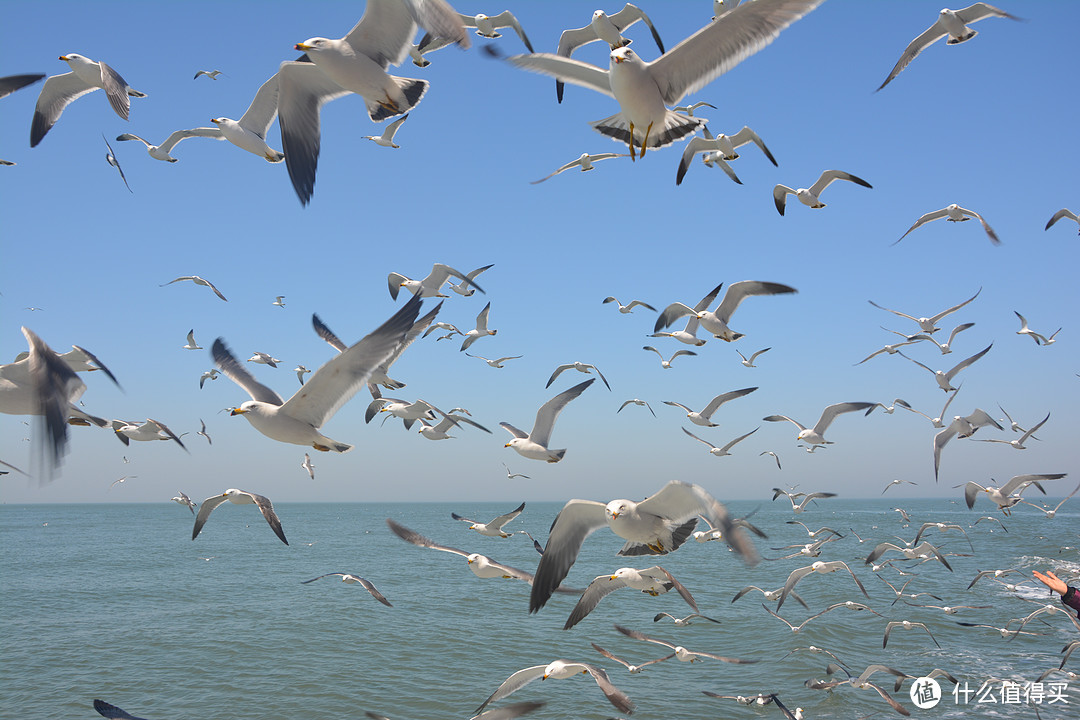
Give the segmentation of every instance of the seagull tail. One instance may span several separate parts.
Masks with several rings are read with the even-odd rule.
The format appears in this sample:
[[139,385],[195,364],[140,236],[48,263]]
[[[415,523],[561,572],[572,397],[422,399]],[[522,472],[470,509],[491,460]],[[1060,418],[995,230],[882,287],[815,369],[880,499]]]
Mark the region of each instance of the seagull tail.
[[129,87],[126,91],[128,96],[139,98],[146,98],[147,96],[146,94],[135,90]]
[[950,38],[947,40],[947,44],[959,44],[969,40],[976,36],[979,32],[969,28],[967,33],[957,38]]
[[[667,110],[662,128],[653,128],[649,131],[647,148],[660,148],[682,140],[695,132],[705,124],[703,119],[684,115]],[[610,137],[614,140],[629,145],[631,141],[629,123],[621,112],[606,118],[590,123],[594,130]],[[640,148],[646,128],[635,127],[633,145]]]
[[408,112],[419,103],[429,86],[428,81],[397,77],[391,77],[399,89],[406,102],[404,106],[397,105],[391,106],[370,100],[366,100],[367,108],[371,120],[379,122],[391,117]]

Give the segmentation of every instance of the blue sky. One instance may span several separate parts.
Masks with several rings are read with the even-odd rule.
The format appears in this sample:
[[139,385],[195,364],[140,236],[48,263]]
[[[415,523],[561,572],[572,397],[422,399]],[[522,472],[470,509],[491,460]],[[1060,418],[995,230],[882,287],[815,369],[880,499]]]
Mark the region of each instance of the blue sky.
[[[108,62],[142,93],[125,124],[98,91],[73,102],[37,149],[27,143],[39,83],[0,100],[0,156],[19,164],[0,169],[3,229],[0,233],[0,346],[6,359],[26,348],[19,326],[29,326],[59,352],[77,343],[96,353],[121,380],[122,392],[97,373],[87,375],[86,410],[108,418],[159,419],[185,437],[190,454],[170,443],[121,444],[106,430],[75,428],[61,476],[44,488],[12,473],[0,480],[2,502],[164,501],[180,488],[197,500],[234,486],[285,501],[507,500],[642,497],[672,478],[701,483],[720,499],[767,498],[774,485],[873,497],[893,478],[912,480],[886,496],[961,496],[956,483],[1077,470],[1073,409],[1080,400],[1075,327],[1078,242],[1075,223],[1042,227],[1059,207],[1079,211],[1075,92],[1080,8],[1070,3],[1030,2],[1002,7],[1026,20],[983,19],[970,43],[930,46],[881,92],[874,93],[909,41],[935,21],[941,3],[827,1],[762,50],[688,99],[716,105],[703,114],[715,134],[752,126],[779,161],[775,168],[752,147],[732,164],[744,185],[696,162],[679,188],[673,182],[683,144],[529,184],[581,154],[622,150],[587,125],[618,110],[613,99],[571,85],[558,106],[552,80],[491,59],[474,48],[439,50],[423,70],[407,61],[392,74],[430,80],[430,90],[398,133],[398,151],[360,139],[380,132],[353,95],[322,109],[322,151],[313,201],[301,208],[282,165],[271,165],[227,143],[191,138],[176,148],[174,165],[150,159],[140,143],[112,143],[134,193],[105,162],[103,138],[131,131],[158,143],[173,131],[243,114],[258,87],[310,36],[343,37],[361,16],[359,3],[4,3],[0,8],[3,74],[68,71],[57,55],[74,52]],[[223,409],[249,398],[226,377],[198,388],[214,338],[221,336],[242,360],[258,349],[283,360],[278,370],[251,365],[256,377],[288,398],[298,386],[295,364],[317,368],[334,354],[310,329],[313,311],[350,344],[372,330],[397,308],[385,289],[389,271],[422,278],[436,261],[467,271],[494,263],[480,279],[486,295],[448,298],[438,319],[468,327],[488,300],[497,336],[479,340],[470,351],[489,357],[524,355],[499,371],[458,351],[459,342],[418,341],[391,372],[409,385],[397,395],[470,411],[493,435],[465,427],[454,440],[431,442],[395,423],[364,425],[365,389],[322,428],[328,436],[357,446],[348,455],[315,454],[315,481],[299,467],[306,448],[275,443]],[[841,415],[826,435],[836,444],[811,456],[796,446],[794,425],[761,421],[778,412],[812,424],[825,406],[840,401],[905,401],[932,416],[946,399],[927,372],[896,355],[853,364],[897,338],[878,326],[914,333],[914,324],[872,307],[867,300],[915,315],[933,315],[980,290],[979,299],[942,322],[944,336],[958,323],[974,322],[945,357],[927,342],[910,348],[911,356],[943,369],[993,343],[992,351],[966,371],[950,416],[982,408],[1001,419],[1000,405],[1025,427],[1051,415],[1028,450],[956,439],[944,451],[940,483],[933,483],[931,423],[910,412]],[[736,345],[713,339],[665,371],[646,343],[668,355],[683,344],[648,337],[656,316],[644,309],[622,316],[603,297],[693,304],[718,283],[766,279],[795,286],[798,295],[748,299],[735,314]],[[593,385],[558,418],[551,445],[569,450],[556,466],[528,461],[507,448],[500,420],[528,429],[541,403],[584,378],[571,371],[543,388],[556,365],[579,360],[597,365],[613,386]],[[538,51],[554,51],[561,30],[586,24],[592,4],[507,2],[497,7],[457,4],[461,12],[513,10]],[[669,49],[710,20],[711,3],[641,3]],[[874,185],[833,184],[820,211],[789,201],[786,218],[777,215],[770,192],[776,183],[805,188],[830,167],[851,172]],[[891,246],[920,215],[951,203],[981,212],[1004,243],[994,248],[976,223],[932,222]],[[1,415],[0,459],[29,470],[28,418]],[[720,408],[713,429],[692,427],[669,399],[698,408],[719,393],[752,385],[760,390]],[[760,426],[730,457],[714,458],[680,426],[719,445]],[[1041,333],[1065,327],[1049,348],[1018,335],[1017,310]],[[201,275],[217,284],[229,302],[187,282],[158,287],[180,275]],[[642,23],[626,32],[646,60],[658,52]],[[607,67],[607,51],[597,42],[574,56]],[[507,55],[526,51],[512,32],[494,43]],[[617,408],[634,397],[649,400],[658,417],[639,407]],[[772,347],[748,370],[737,356]],[[218,81],[191,78],[197,69],[224,70]],[[205,351],[181,350],[190,328]],[[213,446],[193,433],[205,419]],[[502,463],[532,478],[507,480]],[[1016,437],[990,428],[976,437]],[[281,148],[276,123],[267,139]],[[121,475],[138,476],[109,490]]]

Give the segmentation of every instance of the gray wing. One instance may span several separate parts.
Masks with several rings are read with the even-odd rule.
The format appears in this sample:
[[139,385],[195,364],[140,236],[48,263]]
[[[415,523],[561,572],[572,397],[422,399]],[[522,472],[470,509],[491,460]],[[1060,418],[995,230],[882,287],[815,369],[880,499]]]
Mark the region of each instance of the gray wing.
[[703,417],[710,418],[713,413],[723,404],[729,401],[749,394],[757,390],[757,387],[750,387],[722,394],[714,397],[704,409],[700,413]]
[[818,6],[822,0],[756,0],[741,5],[695,33],[647,66],[660,91],[665,103],[670,106],[677,105],[683,97],[700,89],[773,41],[781,31]]
[[98,89],[85,83],[73,71],[50,77],[45,81],[36,104],[31,129],[30,147],[36,147],[46,134],[59,119],[66,106],[81,96]]
[[638,7],[632,4],[627,3],[622,10],[608,16],[611,21],[621,32],[635,22],[639,20],[645,23],[649,29],[656,44],[661,54],[665,53],[665,48],[659,35],[652,23],[651,19]]
[[275,73],[260,87],[247,110],[237,123],[265,140],[266,135],[278,112],[278,84],[279,74]]
[[517,428],[506,422],[500,422],[500,426],[502,427],[512,434],[515,438],[528,438],[529,434]]
[[613,685],[604,670],[597,666],[586,663],[579,663],[587,670],[610,703],[619,710],[628,714],[633,712],[633,704],[627,695]]
[[626,587],[626,583],[620,579],[612,579],[610,575],[602,575],[596,577],[587,587],[572,610],[563,628],[567,631],[587,616],[605,596],[618,589]]
[[381,603],[389,607],[392,607],[391,603],[384,596],[371,582],[357,575],[353,575],[367,591],[377,600]]
[[474,712],[479,713],[489,704],[507,696],[529,683],[543,676],[547,665],[538,665],[522,669],[514,673],[505,680]]
[[[178,436],[169,428],[164,424],[151,418],[147,418],[148,422],[153,424],[160,432],[164,432],[167,436],[178,444],[187,451],[187,449],[182,442]],[[205,430],[205,425],[203,429]]]
[[798,293],[795,288],[780,283],[757,281],[739,281],[729,286],[720,305],[714,314],[726,324],[729,320],[739,305],[746,297],[753,296]]
[[979,359],[989,351],[992,348],[993,342],[985,348],[985,349],[962,361],[946,373],[946,378],[951,381],[955,375]]
[[900,73],[921,51],[947,34],[943,24],[940,19],[911,41],[883,83],[879,86],[878,91],[886,85]]
[[815,195],[819,195],[833,182],[837,180],[843,180],[852,182],[864,187],[873,188],[868,182],[850,173],[844,171],[834,170],[826,170],[821,175],[817,181],[808,190]]
[[609,80],[608,71],[592,64],[549,53],[532,53],[532,54],[511,56],[506,60],[516,66],[524,69],[554,77],[559,80],[584,87],[609,96],[614,97]]
[[258,382],[236,359],[221,338],[217,338],[212,345],[211,354],[216,366],[227,376],[239,385],[255,400],[279,406],[283,404],[282,398],[275,392],[266,386]]
[[530,596],[530,613],[539,611],[567,575],[576,558],[585,539],[588,535],[606,525],[605,504],[594,501],[574,499],[569,500],[553,522],[545,550],[536,570]]
[[[658,571],[664,575],[687,604],[697,613],[698,609],[696,602],[688,590],[663,567],[658,565],[648,569]],[[704,618],[715,622],[719,622],[710,618]]]
[[289,544],[283,532],[281,524],[269,498],[264,496],[249,492],[244,492],[253,499],[264,517],[274,532],[283,543],[287,545]]
[[559,394],[541,406],[537,413],[532,430],[528,436],[532,441],[547,448],[554,423],[558,416],[568,403],[583,393],[586,388],[593,383],[595,379],[589,379]]
[[814,428],[815,433],[823,435],[826,430],[832,422],[839,414],[867,409],[874,406],[874,403],[864,402],[847,402],[830,405],[826,407]]
[[931,318],[931,322],[935,324],[944,317],[960,309],[975,300],[981,292],[981,286],[979,291],[969,299],[959,304],[941,312]]
[[1037,474],[1035,475],[1019,475],[1012,478],[1000,488],[1000,492],[1006,496],[1010,495],[1015,491],[1030,484],[1048,480],[1065,478],[1065,474]]
[[489,17],[494,27],[499,28],[511,27],[517,34],[530,53],[534,52],[532,45],[519,22],[513,14],[507,10],[496,16]]
[[697,320],[696,314],[695,310],[680,302],[669,304],[659,315],[654,325],[654,332],[658,332],[663,328],[668,327],[678,319],[687,315],[693,316],[693,321]]
[[740,436],[734,439],[722,447],[721,450],[725,452],[735,445],[748,437],[754,433],[761,428],[755,428],[755,430]]
[[460,16],[443,0],[370,0],[361,19],[344,38],[353,48],[371,58],[385,70],[388,65],[399,65],[406,57],[418,24],[435,37],[459,43],[462,48],[468,48],[471,44]]
[[329,344],[340,353],[345,351],[348,347],[342,340],[321,321],[317,314],[313,314],[312,319],[313,326],[318,336]]
[[778,167],[778,163],[760,137],[748,126],[744,126],[740,131],[729,137],[735,148],[752,142],[763,152],[773,165]]
[[343,352],[333,358],[312,374],[308,380],[282,407],[291,416],[310,423],[314,427],[319,427],[327,420],[364,385],[375,369],[391,355],[415,321],[422,304],[419,296],[414,296],[381,326]]
[[592,367],[608,389],[611,390],[609,383],[599,369],[594,365]]
[[98,713],[104,717],[117,720],[143,720],[145,719],[133,716],[122,709],[98,699],[93,699],[93,707]]
[[[514,510],[508,513],[498,516],[488,523],[486,524],[490,527],[501,528],[522,513],[526,504],[523,502]],[[465,420],[465,418],[458,417],[457,420]]]
[[544,706],[545,702],[525,702],[511,704],[495,709],[487,711],[469,720],[513,720],[522,715],[527,714]]
[[192,541],[196,538],[207,521],[212,511],[220,504],[227,501],[227,494],[222,494],[208,498],[202,502],[194,524],[192,535]]
[[757,551],[742,529],[731,520],[725,507],[701,487],[672,479],[659,491],[637,505],[638,511],[657,515],[672,519],[677,523],[699,516],[704,517],[712,527],[720,529],[726,542],[735,552],[740,554],[748,565],[756,564],[759,558]]
[[386,522],[392,532],[402,539],[419,547],[423,547],[451,553],[459,555],[466,558],[470,553],[451,547],[437,544],[430,539],[410,529],[403,526],[391,519],[387,517]]
[[923,215],[893,244],[897,243],[909,234],[914,230],[926,223],[946,216],[948,212],[945,208],[939,210],[930,212]]
[[110,104],[114,110],[122,119],[127,120],[129,116],[130,102],[127,92],[128,84],[120,74],[103,61],[98,61],[100,69],[102,82]]
[[3,98],[17,90],[39,81],[45,77],[45,74],[38,74],[25,74],[0,77],[0,98]]

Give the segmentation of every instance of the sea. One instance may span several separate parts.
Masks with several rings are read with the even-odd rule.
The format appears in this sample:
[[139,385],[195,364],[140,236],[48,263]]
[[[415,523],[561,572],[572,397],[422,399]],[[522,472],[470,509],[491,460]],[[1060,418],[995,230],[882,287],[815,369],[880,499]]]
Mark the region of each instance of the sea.
[[[578,598],[557,593],[538,614],[528,613],[529,586],[518,579],[479,579],[460,555],[409,545],[388,531],[388,517],[442,544],[533,572],[540,556],[524,533],[504,539],[480,536],[450,512],[485,523],[517,503],[283,504],[275,506],[290,545],[279,542],[254,505],[221,504],[194,541],[192,512],[177,504],[0,505],[0,718],[94,718],[93,700],[98,698],[148,720],[212,719],[363,718],[366,711],[395,720],[467,718],[513,672],[560,658],[600,665],[635,704],[634,719],[783,718],[776,705],[749,706],[704,695],[776,694],[786,707],[810,720],[899,716],[874,690],[841,685],[830,691],[809,689],[806,680],[847,678],[843,670],[827,675],[830,651],[856,676],[870,664],[884,664],[919,679],[940,667],[959,681],[937,677],[939,689],[920,683],[919,708],[909,693],[915,679],[894,692],[891,674],[871,677],[916,718],[1080,718],[1080,679],[1056,672],[1037,685],[1040,674],[1062,663],[1064,645],[1080,637],[1066,612],[1043,612],[1024,627],[1033,634],[1006,638],[992,628],[960,626],[959,621],[1002,627],[1046,605],[1064,607],[1030,576],[1032,570],[1051,570],[1080,584],[1080,508],[1069,500],[1052,520],[1034,507],[1018,507],[1010,516],[946,499],[893,499],[886,495],[879,500],[821,499],[796,516],[786,499],[729,503],[728,508],[769,535],[753,539],[765,560],[749,568],[722,542],[690,542],[659,559],[617,557],[622,542],[605,528],[588,537],[566,583],[579,588],[621,567],[663,566],[691,592],[701,613],[713,619],[677,628],[661,611],[681,617],[693,611],[675,592],[655,597],[626,588],[609,594],[575,628],[561,629]],[[602,720],[620,715],[588,675],[532,682],[492,707],[519,701],[544,701],[528,718]],[[779,614],[796,624],[834,603],[857,600],[881,614],[838,608],[793,631],[761,606],[776,607],[755,590],[732,603],[737,591],[750,584],[772,591],[813,559],[845,561],[867,589],[866,599],[847,572],[806,576],[795,588],[810,610],[787,598]],[[878,542],[910,542],[924,521],[960,525],[962,530],[931,528],[924,535],[952,565],[901,559],[876,572],[863,561]],[[637,665],[669,653],[667,647],[622,636],[615,623],[693,650],[755,661],[737,665],[709,659],[686,664],[671,658],[635,675],[593,650],[592,642]],[[527,530],[542,544],[562,503],[531,503],[506,529]],[[820,557],[779,559],[809,542],[808,531],[791,520],[834,529],[844,537],[822,546]],[[393,605],[381,605],[364,588],[330,577],[305,585],[301,581],[335,571],[352,573],[370,580]],[[883,649],[885,623],[904,619],[925,623],[930,630],[895,628]],[[950,614],[907,604],[989,606]],[[1021,570],[998,579],[985,578],[968,588],[979,570]],[[933,593],[894,602],[908,580],[904,593]],[[1079,651],[1064,664],[1080,673]]]

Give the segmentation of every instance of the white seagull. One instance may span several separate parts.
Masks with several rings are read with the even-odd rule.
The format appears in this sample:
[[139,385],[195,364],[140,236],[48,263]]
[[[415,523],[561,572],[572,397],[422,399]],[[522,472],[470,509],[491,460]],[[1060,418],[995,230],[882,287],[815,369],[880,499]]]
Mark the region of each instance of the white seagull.
[[303,461],[300,466],[309,474],[310,479],[314,480],[315,475],[314,470],[314,465],[312,462],[309,454],[305,452]]
[[692,411],[689,407],[674,401],[662,401],[666,404],[681,408],[687,413],[686,417],[694,424],[704,427],[717,427],[718,423],[713,423],[711,418],[720,406],[731,400],[750,394],[759,388],[751,387],[724,393],[714,397],[701,411]]
[[965,42],[979,33],[966,26],[987,17],[1003,17],[1015,20],[1020,19],[984,2],[979,2],[960,10],[942,9],[935,23],[909,43],[907,47],[888,76],[877,90],[881,89],[899,74],[923,49],[944,37],[948,36],[947,44],[953,45]]
[[442,286],[448,282],[451,276],[455,277],[463,281],[462,284],[485,292],[474,282],[472,278],[449,266],[441,263],[434,263],[430,274],[421,280],[414,280],[394,271],[388,274],[388,287],[391,297],[396,300],[400,289],[404,288],[414,295],[418,295],[423,298],[428,297],[449,297],[441,292]]
[[628,314],[632,313],[634,307],[640,306],[650,310],[656,313],[656,308],[642,301],[636,300],[631,300],[628,304],[624,305],[613,296],[608,296],[602,301],[602,305],[613,302],[618,306],[618,309],[621,314]]
[[173,500],[172,501],[189,508],[194,516],[195,513],[195,508],[198,504],[193,501],[186,494],[181,491],[178,491],[178,495],[170,499]]
[[774,187],[773,194],[775,206],[781,217],[785,214],[786,195],[793,194],[803,204],[811,208],[818,209],[826,207],[826,204],[821,201],[819,196],[833,181],[840,180],[849,181],[867,188],[873,188],[868,182],[856,176],[846,172],[837,170],[825,170],[817,181],[808,188],[793,189],[782,184],[778,184]]
[[786,581],[777,604],[777,610],[781,607],[784,601],[799,581],[808,575],[815,574],[828,574],[840,569],[847,570],[865,597],[870,598],[863,585],[854,574],[846,563],[842,561],[827,562],[823,561],[816,561],[810,565],[792,571]]
[[197,71],[192,79],[198,79],[198,77],[203,76],[209,77],[210,79],[215,80],[222,74],[222,71],[216,69],[211,71],[201,70]]
[[268,354],[259,351],[255,351],[252,357],[247,360],[248,362],[252,362],[260,364],[265,364],[273,368],[277,368],[277,363],[281,362],[279,359],[275,358]]
[[219,505],[227,501],[237,505],[248,504],[253,504],[257,505],[262,514],[278,538],[285,544],[289,544],[283,532],[281,524],[269,498],[253,493],[236,489],[228,489],[222,494],[213,496],[204,500],[196,517],[192,535],[192,540],[196,538],[207,521],[212,511]]
[[980,214],[974,211],[963,208],[956,204],[950,204],[944,208],[922,215],[893,245],[898,243],[911,232],[926,223],[943,217],[952,222],[962,222],[974,218],[978,219],[987,235],[993,244],[1000,245],[1001,243],[995,232]]
[[525,458],[545,461],[549,463],[557,463],[564,457],[566,449],[553,450],[548,447],[553,426],[558,416],[568,403],[579,395],[596,380],[593,378],[579,384],[559,394],[544,404],[537,412],[533,427],[530,433],[526,433],[506,422],[501,422],[500,425],[514,436],[504,447],[510,447]]
[[621,664],[626,667],[631,674],[636,674],[642,672],[647,666],[676,657],[674,652],[662,657],[639,664],[641,665],[631,663],[614,655],[613,653],[601,647],[595,643],[591,643],[593,648],[602,655]]
[[371,582],[358,575],[350,573],[327,573],[305,581],[301,581],[302,584],[308,584],[323,578],[333,576],[337,576],[341,577],[342,582],[349,584],[359,584],[363,587],[377,600],[381,603],[387,606],[393,606],[385,597]]
[[545,665],[539,665],[525,668],[514,673],[505,680],[474,712],[479,713],[489,704],[505,697],[537,679],[564,679],[587,673],[591,676],[610,703],[619,710],[628,714],[632,713],[633,705],[628,696],[612,684],[605,671],[596,665],[557,659]]
[[450,283],[448,286],[451,290],[460,295],[466,297],[470,297],[475,294],[477,288],[473,282],[476,277],[492,267],[493,263],[488,265],[478,268],[466,274],[465,280],[457,284]]
[[655,418],[657,416],[651,407],[647,401],[636,398],[626,400],[622,403],[617,411],[617,414],[628,405],[632,404],[638,406],[646,406]]
[[481,523],[464,517],[453,512],[450,514],[453,519],[465,522],[470,523],[469,529],[475,531],[484,536],[493,537],[509,538],[511,536],[502,528],[509,522],[516,518],[524,510],[525,504],[523,501],[516,509],[498,516],[486,523]]
[[382,134],[378,136],[366,135],[360,138],[367,139],[372,141],[379,146],[397,149],[401,147],[394,142],[394,137],[398,130],[408,117],[408,113],[386,126]]
[[159,286],[162,287],[178,282],[185,281],[191,281],[198,285],[209,287],[218,297],[224,301],[227,301],[224,295],[218,290],[214,284],[198,276],[182,276]]
[[232,415],[244,415],[256,430],[276,441],[310,446],[321,451],[347,452],[351,445],[334,441],[317,431],[370,378],[374,370],[392,354],[415,320],[421,305],[421,299],[414,297],[380,327],[324,364],[287,402],[276,393],[260,383],[238,363],[219,337],[213,345],[212,354],[218,367],[253,398],[232,411]]
[[1021,450],[1026,449],[1025,442],[1044,424],[1049,420],[1050,412],[1044,419],[1025,432],[1019,439],[1009,440],[991,438],[989,439],[979,439],[984,442],[994,442],[1009,445],[1016,449]]
[[545,387],[549,387],[560,374],[566,370],[573,369],[589,375],[590,370],[594,370],[610,391],[610,384],[596,366],[578,361],[572,363],[560,365],[554,370]]
[[949,406],[958,393],[959,388],[950,394],[939,416],[932,418],[920,411],[916,410],[905,404],[900,406],[903,407],[930,420],[933,426],[940,429],[945,427],[944,420],[945,414]]
[[983,350],[975,354],[958,363],[948,371],[934,370],[920,362],[913,359],[907,356],[902,352],[898,352],[898,354],[925,369],[929,372],[933,374],[938,385],[944,392],[951,392],[957,389],[952,386],[951,382],[959,372],[965,369],[986,354],[992,348],[993,342]]
[[194,338],[194,332],[192,328],[187,335],[187,343],[183,347],[183,349],[192,350],[200,350],[204,348],[198,345]]
[[200,389],[202,389],[207,379],[212,380],[216,380],[220,372],[220,371],[215,368],[209,370],[202,373],[200,377]]
[[934,458],[935,480],[938,478],[941,454],[944,447],[954,436],[968,437],[974,434],[978,428],[986,426],[993,426],[1000,430],[1003,429],[989,414],[977,407],[969,416],[954,416],[952,422],[935,435],[933,442],[933,452]]
[[776,167],[777,162],[760,137],[749,126],[745,126],[732,136],[722,134],[714,136],[704,127],[704,137],[695,137],[690,140],[685,148],[677,170],[676,185],[681,183],[695,155],[704,152],[703,162],[707,165],[716,164],[728,174],[737,184],[743,184],[725,162],[741,157],[735,149],[753,142]]
[[768,347],[755,352],[748,358],[737,349],[736,351],[742,359],[741,360],[742,365],[748,368],[753,368],[757,367],[754,363],[757,358],[758,357],[772,348]]
[[1044,230],[1047,230],[1060,220],[1063,219],[1069,219],[1080,223],[1080,216],[1066,208],[1062,208],[1055,213],[1054,214],[1047,223]]
[[975,300],[981,292],[981,287],[972,298],[945,310],[931,317],[917,317],[881,306],[872,301],[867,301],[873,306],[892,313],[898,316],[907,318],[917,323],[923,332],[932,334],[938,331],[937,323],[946,316],[960,309]]
[[678,105],[682,98],[700,89],[770,43],[783,30],[819,5],[821,0],[768,0],[747,3],[702,28],[654,61],[645,63],[627,46],[611,50],[609,70],[556,54],[540,53],[507,58],[514,65],[614,97],[621,110],[616,114],[590,124],[595,130],[629,146],[632,157],[639,146],[643,155],[646,148],[664,147],[693,133],[704,124],[703,120],[671,111],[667,107]]
[[172,440],[186,450],[188,450],[177,435],[161,422],[148,418],[144,423],[130,422],[118,420],[113,420],[111,426],[118,438],[127,446],[131,440],[139,441]]
[[665,646],[673,650],[677,660],[684,662],[694,662],[706,658],[715,659],[730,663],[740,664],[754,663],[758,661],[726,657],[710,653],[691,651],[684,647],[664,640],[650,637],[638,631],[632,630],[616,624],[615,628],[621,633],[631,638]]
[[284,296],[279,295],[274,297],[275,299],[272,304],[279,307],[283,309],[287,305],[284,301]]
[[1019,475],[1013,477],[1001,487],[985,487],[973,481],[966,483],[964,492],[966,505],[971,509],[980,493],[985,492],[990,500],[1006,515],[1010,515],[1010,508],[1021,501],[1021,494],[1027,487],[1034,485],[1042,490],[1039,483],[1044,481],[1064,478],[1067,474],[1034,474],[1032,475]]
[[302,205],[307,205],[313,193],[320,145],[320,108],[327,102],[351,93],[362,95],[370,118],[376,122],[407,112],[419,103],[429,85],[428,81],[390,76],[386,71],[390,65],[398,65],[407,58],[418,24],[439,38],[445,38],[467,48],[470,42],[458,14],[443,0],[369,0],[361,19],[344,38],[336,39],[314,37],[293,46],[304,53],[298,60],[282,62],[279,71],[279,123],[289,176]]
[[717,285],[694,309],[680,302],[670,304],[661,313],[654,326],[654,332],[670,325],[677,319],[687,315],[695,315],[703,329],[726,342],[733,342],[745,336],[729,328],[732,315],[747,297],[798,293],[795,288],[779,283],[763,281],[738,281],[729,286],[716,310],[708,311],[708,307],[719,293],[723,284]]
[[600,153],[594,154],[586,153],[582,153],[578,158],[563,165],[548,175],[538,180],[530,181],[530,184],[538,184],[565,171],[576,167],[580,167],[582,172],[590,171],[594,169],[593,163],[609,159],[629,156],[625,153]]
[[466,352],[465,354],[470,357],[480,359],[491,367],[500,369],[504,367],[504,363],[509,360],[522,358],[524,356],[509,356],[496,359],[489,359],[485,357],[471,354]]
[[682,349],[675,351],[669,359],[665,359],[659,350],[651,346],[643,346],[643,350],[655,352],[659,356],[663,369],[671,369],[673,360],[681,355],[691,356],[695,356],[698,354],[690,350]]
[[1056,336],[1062,328],[1060,328],[1048,337],[1031,330],[1025,317],[1018,312],[1014,311],[1014,314],[1018,317],[1021,322],[1021,329],[1015,332],[1016,334],[1027,335],[1033,339],[1037,345],[1049,345],[1054,343]]
[[124,120],[128,120],[130,105],[129,97],[145,98],[145,94],[131,88],[121,75],[104,62],[97,62],[78,54],[70,53],[58,57],[70,66],[71,72],[49,77],[43,85],[36,105],[31,128],[31,147],[36,147],[60,117],[67,105],[81,96],[98,89],[104,89],[111,107]]
[[682,428],[685,434],[698,441],[710,447],[709,451],[713,456],[718,457],[726,456],[732,454],[728,451],[735,445],[756,432],[759,428],[755,428],[755,430],[738,437],[721,447],[716,446],[709,442],[698,437],[684,428]]
[[485,336],[495,336],[499,330],[489,330],[488,323],[490,308],[490,301],[477,315],[475,328],[464,333],[464,339],[459,351],[463,352],[471,346],[478,339]]
[[811,445],[832,444],[824,439],[824,433],[832,422],[839,414],[873,408],[876,404],[867,402],[847,402],[830,405],[825,408],[816,424],[811,428],[807,428],[797,421],[789,417],[781,415],[772,415],[762,418],[766,421],[774,422],[781,421],[788,421],[796,425],[800,429],[796,439]]
[[613,573],[598,576],[588,585],[568,617],[563,629],[568,630],[585,618],[598,604],[607,595],[623,587],[627,587],[655,597],[675,589],[687,604],[697,613],[698,607],[689,591],[664,568],[658,565],[639,570],[627,567],[620,568]]
[[130,187],[127,181],[123,170],[118,161],[110,144],[103,134],[102,136],[107,147],[107,151],[105,158],[108,164],[117,169],[129,192],[133,192]]

